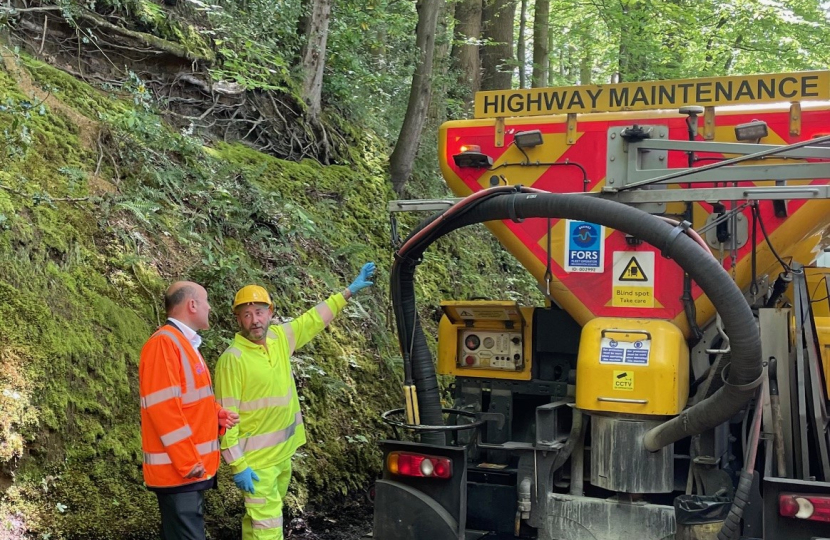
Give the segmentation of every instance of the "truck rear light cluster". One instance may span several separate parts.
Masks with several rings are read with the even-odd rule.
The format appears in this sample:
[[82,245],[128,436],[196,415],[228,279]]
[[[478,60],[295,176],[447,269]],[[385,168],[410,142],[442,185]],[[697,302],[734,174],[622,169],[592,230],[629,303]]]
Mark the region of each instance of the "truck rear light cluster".
[[437,478],[447,479],[452,477],[452,464],[449,458],[431,456],[406,452],[391,452],[387,458],[387,469],[392,474],[410,477]]
[[779,495],[779,512],[781,516],[815,521],[830,522],[830,496],[802,495],[789,493]]

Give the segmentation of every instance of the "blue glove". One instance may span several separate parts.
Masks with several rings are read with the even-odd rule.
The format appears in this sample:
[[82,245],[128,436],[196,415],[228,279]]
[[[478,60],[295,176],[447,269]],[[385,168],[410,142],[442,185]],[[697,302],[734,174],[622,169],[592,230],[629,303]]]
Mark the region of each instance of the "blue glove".
[[359,274],[348,288],[353,295],[367,287],[373,285],[373,281],[368,281],[374,276],[376,267],[374,262],[369,262],[363,266]]
[[236,485],[240,490],[253,494],[256,492],[252,481],[259,481],[258,475],[249,467],[241,472],[234,475],[234,481]]

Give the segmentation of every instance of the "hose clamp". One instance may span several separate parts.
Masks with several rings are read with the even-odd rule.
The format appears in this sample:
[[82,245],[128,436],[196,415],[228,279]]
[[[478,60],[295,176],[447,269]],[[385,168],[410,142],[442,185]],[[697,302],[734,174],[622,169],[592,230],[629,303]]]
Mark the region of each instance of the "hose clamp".
[[661,252],[661,254],[664,258],[671,259],[669,253],[673,245],[676,240],[680,235],[685,233],[690,228],[692,224],[688,221],[684,220],[674,227],[672,231],[669,235],[666,245]]
[[399,250],[394,253],[393,257],[397,260],[401,261],[403,263],[407,263],[411,266],[417,266],[423,262],[423,256],[417,257],[410,257],[409,255],[403,254]]
[[[526,219],[518,217],[516,210],[515,204],[518,197],[518,191],[517,189],[517,194],[512,197],[511,198],[508,210],[509,210],[509,215],[511,220],[516,223],[521,223]],[[517,186],[519,189],[522,186]]]
[[762,385],[766,377],[767,367],[763,367],[760,376],[750,383],[739,385],[729,383],[727,379],[730,367],[731,367],[731,362],[724,367],[721,373],[721,377],[724,385],[740,392],[752,390]]

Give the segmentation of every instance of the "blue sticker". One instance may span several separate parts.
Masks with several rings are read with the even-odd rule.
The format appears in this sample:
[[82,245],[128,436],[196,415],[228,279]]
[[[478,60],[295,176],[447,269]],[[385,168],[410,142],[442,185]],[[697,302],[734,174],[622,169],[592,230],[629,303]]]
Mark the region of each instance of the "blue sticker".
[[651,340],[642,340],[633,342],[621,341],[605,337],[602,337],[600,345],[600,356],[599,360],[601,364],[618,364],[648,366],[649,364],[651,344]]
[[624,355],[625,350],[616,348],[606,347],[601,347],[601,357],[600,359],[601,363],[623,363]]
[[567,220],[567,236],[565,258],[565,272],[600,273],[604,271],[604,226],[586,222]]
[[[649,349],[625,349],[625,363],[634,364],[647,365],[649,358]],[[636,342],[635,345],[636,348]]]

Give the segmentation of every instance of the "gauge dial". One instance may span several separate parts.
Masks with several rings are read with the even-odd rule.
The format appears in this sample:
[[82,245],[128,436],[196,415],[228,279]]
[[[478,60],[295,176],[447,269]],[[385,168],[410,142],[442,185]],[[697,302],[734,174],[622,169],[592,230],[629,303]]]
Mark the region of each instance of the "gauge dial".
[[468,350],[474,351],[479,347],[481,342],[479,337],[475,334],[471,334],[466,337],[465,341],[465,345]]

